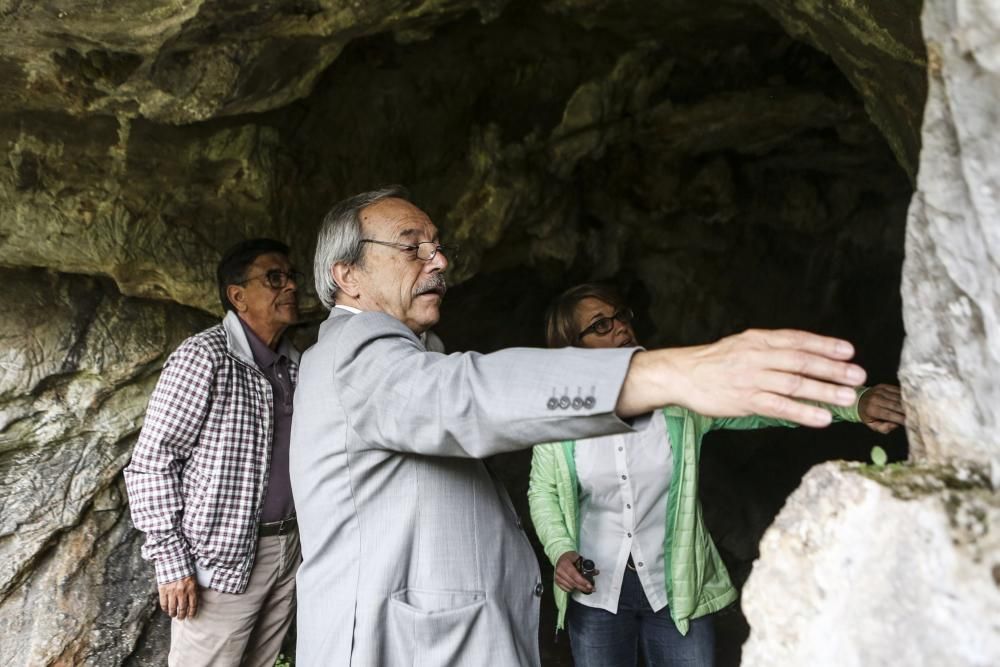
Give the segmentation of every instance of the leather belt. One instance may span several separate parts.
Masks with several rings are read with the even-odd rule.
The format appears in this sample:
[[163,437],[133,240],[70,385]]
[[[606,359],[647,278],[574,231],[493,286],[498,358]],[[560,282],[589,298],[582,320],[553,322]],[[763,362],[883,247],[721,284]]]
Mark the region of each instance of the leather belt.
[[293,515],[279,521],[264,523],[260,523],[258,531],[258,537],[280,536],[285,535],[297,530],[297,523],[296,516]]

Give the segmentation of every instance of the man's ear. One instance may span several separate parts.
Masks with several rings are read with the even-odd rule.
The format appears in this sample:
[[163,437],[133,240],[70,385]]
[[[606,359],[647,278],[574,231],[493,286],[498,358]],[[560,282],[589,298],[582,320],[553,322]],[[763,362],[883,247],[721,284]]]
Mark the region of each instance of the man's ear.
[[336,262],[330,270],[334,281],[338,287],[339,291],[352,298],[357,299],[361,292],[359,280],[359,272],[356,266],[342,262]]
[[248,307],[246,301],[244,288],[241,286],[232,284],[227,287],[226,293],[227,297],[237,312],[246,312]]

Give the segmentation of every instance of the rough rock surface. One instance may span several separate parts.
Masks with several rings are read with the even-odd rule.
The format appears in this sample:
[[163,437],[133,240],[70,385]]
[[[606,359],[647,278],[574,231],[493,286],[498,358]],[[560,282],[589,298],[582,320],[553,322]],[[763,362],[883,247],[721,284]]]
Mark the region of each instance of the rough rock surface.
[[774,667],[810,665],[817,667],[936,667],[942,665],[989,667],[1000,663],[1000,524],[1000,498],[982,467],[920,466],[890,466],[882,471],[830,462],[810,470],[760,544],[761,557],[743,591],[742,605],[752,629],[743,651],[743,667]]
[[152,569],[138,557],[140,538],[132,528],[120,474],[142,421],[146,400],[166,355],[189,330],[205,325],[206,316],[175,305],[124,298],[103,280],[44,272],[0,270],[5,289],[0,297],[2,353],[0,365],[0,627],[0,663],[7,665],[80,664],[118,664],[132,649],[152,610]]
[[249,122],[178,128],[97,115],[78,118],[62,113],[13,113],[0,117],[0,144],[7,148],[7,160],[0,164],[0,200],[3,218],[0,230],[0,264],[20,267],[45,266],[62,272],[109,276],[123,294],[171,300],[210,311],[220,308],[212,287],[214,266],[222,249],[245,235],[278,234],[267,214],[272,185],[275,131]]
[[924,117],[917,189],[909,209],[902,291],[906,336],[900,371],[906,404],[912,465],[863,477],[862,472],[827,465],[810,473],[765,535],[758,560],[744,590],[743,609],[753,629],[743,651],[744,665],[995,665],[1000,663],[1000,493],[1000,443],[997,438],[1000,398],[1000,235],[996,222],[1000,213],[1000,168],[995,151],[1000,142],[1000,122],[995,112],[1000,80],[1000,13],[995,2],[932,0],[924,3],[923,30],[927,45],[929,90]]
[[[922,104],[927,89],[925,48],[921,35],[919,16],[921,0],[898,0],[891,2],[866,0],[761,0],[761,4],[794,36],[810,43],[830,55],[865,101],[866,110],[885,136],[895,155],[913,180],[917,171],[917,158],[921,145],[920,136]],[[886,81],[892,81],[893,94],[886,94]]]
[[342,2],[335,0],[300,0],[277,2],[218,0],[134,0],[96,5],[88,0],[67,0],[58,4],[5,0],[0,5],[2,48],[0,52],[0,71],[4,72],[3,108],[134,116],[177,124],[274,109],[309,94],[314,82],[350,40],[369,34],[389,32],[403,40],[427,37],[426,28],[477,8],[487,20],[505,6],[506,0],[407,2],[403,0],[372,2]]
[[[489,1],[341,3],[330,0],[247,2],[142,0],[113,6],[71,1],[55,5],[8,0],[0,4],[0,144],[6,145],[4,209],[0,263],[111,276],[124,294],[160,297],[211,310],[210,258],[239,235],[276,233],[298,241],[305,259],[317,211],[295,204],[315,194],[294,191],[303,182],[342,194],[389,179],[406,181],[446,219],[465,228],[467,267],[455,277],[467,277],[513,219],[531,215],[523,224],[549,230],[578,212],[565,183],[585,155],[598,159],[614,145],[650,145],[679,156],[714,150],[760,151],[807,128],[837,132],[847,145],[872,141],[843,123],[845,109],[831,88],[801,86],[810,73],[761,64],[798,60],[798,52],[754,3],[738,0],[717,3],[577,0],[542,4]],[[897,79],[898,62],[883,55],[917,50],[906,13],[873,16],[861,4],[859,18],[829,23],[824,42],[798,27],[794,30],[825,50],[883,19],[871,57],[837,61],[866,101],[874,95],[858,81]],[[905,169],[915,161],[916,147],[907,128],[912,118],[873,114]],[[907,85],[888,98],[901,108],[920,108],[923,90]],[[551,242],[531,255],[571,255],[574,243]],[[618,80],[616,100],[596,82],[575,94],[576,87],[607,76]],[[339,115],[346,125],[321,112],[313,122],[294,102]],[[396,86],[372,90],[372,79]],[[421,53],[425,69],[408,57]],[[53,237],[64,241],[58,249],[48,247]],[[653,165],[647,180],[665,171]],[[768,7],[790,25],[785,12]]]
[[909,428],[915,458],[936,461],[962,458],[992,465],[994,482],[1000,484],[1000,337],[1000,165],[996,155],[1000,140],[1000,119],[996,112],[1000,83],[1000,9],[994,1],[948,2],[938,1],[925,3],[924,30],[928,43],[930,88],[924,122],[924,143],[918,187],[909,210],[903,283],[904,311],[907,333],[900,373],[912,418]]

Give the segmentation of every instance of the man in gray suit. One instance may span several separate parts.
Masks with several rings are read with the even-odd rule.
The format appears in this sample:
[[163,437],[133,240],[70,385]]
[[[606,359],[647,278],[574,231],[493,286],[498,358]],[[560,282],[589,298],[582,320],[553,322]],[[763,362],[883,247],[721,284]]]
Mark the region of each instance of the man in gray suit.
[[432,221],[397,187],[354,196],[336,205],[325,218],[319,236],[314,271],[319,296],[332,313],[321,326],[317,343],[303,355],[295,399],[290,471],[300,527],[303,560],[298,577],[299,604],[297,664],[307,667],[333,665],[538,665],[538,603],[543,590],[537,562],[508,497],[480,459],[544,442],[586,438],[642,428],[644,415],[663,405],[678,404],[707,415],[766,414],[818,427],[829,423],[830,414],[795,398],[847,405],[856,398],[851,387],[863,383],[864,371],[846,361],[854,353],[849,343],[795,331],[749,331],[706,346],[668,350],[511,349],[485,355],[469,353],[447,355],[427,350],[420,337],[438,321],[448,259]]

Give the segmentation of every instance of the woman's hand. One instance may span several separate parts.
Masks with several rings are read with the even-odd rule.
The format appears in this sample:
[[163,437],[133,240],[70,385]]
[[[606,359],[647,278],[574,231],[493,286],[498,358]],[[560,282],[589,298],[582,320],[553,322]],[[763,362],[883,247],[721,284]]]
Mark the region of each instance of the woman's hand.
[[[555,567],[555,583],[563,590],[569,593],[577,590],[586,594],[592,593],[595,588],[589,581],[580,574],[575,565],[580,556],[576,551],[568,551],[560,556]],[[599,570],[594,570],[594,576],[599,575]]]
[[880,433],[886,434],[894,430],[899,426],[905,426],[906,420],[899,386],[884,384],[879,384],[865,391],[858,404],[858,411],[861,421],[871,429]]

